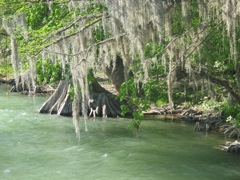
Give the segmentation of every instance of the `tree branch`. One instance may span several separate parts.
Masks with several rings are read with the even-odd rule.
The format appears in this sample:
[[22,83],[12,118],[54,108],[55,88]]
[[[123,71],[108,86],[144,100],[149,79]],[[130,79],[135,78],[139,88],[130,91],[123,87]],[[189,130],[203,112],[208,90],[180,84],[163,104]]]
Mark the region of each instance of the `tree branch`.
[[0,32],[0,35],[7,36],[8,36],[8,34]]
[[[81,17],[80,17],[74,21],[74,22],[69,25],[66,26],[54,33],[56,35],[57,34],[66,30],[73,26],[74,24],[75,23],[80,20],[87,18],[89,18],[96,17],[100,19],[98,19],[91,23],[83,27],[78,31],[72,34],[62,37],[55,41],[50,44],[47,45],[39,50],[39,52],[38,52],[33,56],[37,56],[40,52],[49,47],[63,40],[71,37],[78,34],[86,29],[99,22],[103,19],[100,18],[102,16],[102,12],[101,14],[94,15],[90,15],[89,17],[89,15]],[[47,41],[50,37],[55,36],[53,35],[49,36],[48,37],[48,38],[43,41]],[[62,53],[55,52],[51,52],[56,54],[60,54]],[[106,16],[109,17],[111,16]]]
[[49,35],[45,40],[45,41],[60,33],[62,33],[62,32],[67,30],[73,26],[79,21],[83,20],[83,19],[98,18],[102,16],[103,14],[102,13],[98,14],[97,14],[82,16],[75,19],[74,20],[73,22],[66,26],[59,29],[55,32],[54,33]]
[[211,82],[215,84],[219,85],[223,87],[225,87],[225,88],[231,95],[238,104],[240,104],[240,97],[237,93],[237,92],[234,91],[232,86],[231,86],[227,80],[219,79],[213,76],[212,76],[208,73],[202,69],[202,71],[198,74],[201,76],[205,78],[205,79],[209,79],[210,81]]
[[102,20],[103,19],[98,19],[96,20],[92,23],[88,25],[85,26],[78,31],[72,34],[68,35],[64,37],[59,38],[59,39],[52,43],[44,47],[43,49],[51,46],[52,45],[53,45],[63,40],[71,37],[78,34],[88,28]]
[[[185,58],[186,59],[188,59],[195,51],[198,47],[206,41],[206,40],[213,32],[213,29],[214,29],[220,26],[223,22],[224,21],[221,21],[212,29],[212,31],[211,31],[199,42],[195,44],[197,44],[194,48],[193,46],[193,50],[190,51],[187,55],[187,57],[185,54],[180,57],[179,58],[178,63],[177,61],[171,71],[172,72],[174,71],[181,62],[182,57],[184,57],[185,56]],[[174,40],[169,43],[173,43],[176,39],[172,39]],[[201,31],[198,35],[203,32],[205,32],[203,31],[205,30]],[[187,48],[190,49],[192,44]],[[168,44],[168,48],[170,45],[171,44]]]
[[[116,37],[112,37],[112,38],[107,39],[94,44],[88,47],[88,48],[73,54],[69,54],[58,52],[56,52],[48,50],[45,48],[43,50],[53,54],[56,54],[70,56],[75,56],[80,54],[86,51],[88,52],[89,50],[95,46],[96,46],[110,42],[116,40]],[[122,33],[124,34],[121,34],[117,37],[122,37],[126,35],[126,33]]]

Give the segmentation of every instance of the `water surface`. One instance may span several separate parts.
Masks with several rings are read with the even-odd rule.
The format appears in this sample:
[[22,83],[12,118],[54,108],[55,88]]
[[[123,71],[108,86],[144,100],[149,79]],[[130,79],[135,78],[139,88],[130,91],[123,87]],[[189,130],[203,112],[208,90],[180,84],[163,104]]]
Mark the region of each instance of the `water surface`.
[[9,180],[22,179],[33,180],[37,179],[52,180],[56,179],[107,180],[137,180],[174,179],[240,179],[240,156],[238,155],[219,151],[214,147],[225,142],[222,135],[215,133],[206,134],[201,132],[195,132],[193,126],[180,121],[174,122],[152,119],[143,122],[141,126],[141,133],[139,138],[134,137],[132,132],[125,128],[129,120],[119,119],[105,119],[101,118],[89,119],[88,124],[89,132],[84,132],[83,122],[81,120],[81,140],[79,144],[75,137],[71,118],[54,115],[38,114],[38,110],[47,97],[32,97],[15,94],[6,94],[7,90],[0,86],[0,179]]

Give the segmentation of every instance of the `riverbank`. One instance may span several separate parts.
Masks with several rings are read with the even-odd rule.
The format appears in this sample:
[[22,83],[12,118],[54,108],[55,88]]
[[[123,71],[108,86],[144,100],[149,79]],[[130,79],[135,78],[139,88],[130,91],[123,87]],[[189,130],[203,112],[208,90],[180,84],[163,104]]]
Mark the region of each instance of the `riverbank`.
[[240,142],[238,141],[240,137],[240,128],[234,126],[230,123],[226,121],[226,117],[222,114],[222,111],[216,110],[217,108],[213,106],[211,107],[207,107],[203,108],[203,105],[186,106],[183,104],[184,105],[180,105],[173,107],[173,108],[168,105],[164,105],[160,107],[153,106],[147,111],[143,112],[146,117],[152,115],[157,116],[159,115],[163,117],[161,118],[168,119],[172,119],[170,120],[176,119],[176,120],[180,119],[189,123],[195,124],[194,129],[195,131],[199,131],[208,132],[213,131],[222,134],[225,139],[228,139],[225,144],[219,145],[217,148],[223,151],[238,153],[240,153]]
[[240,157],[231,155],[216,149],[215,146],[224,143],[224,139],[218,133],[208,133],[207,137],[202,132],[194,132],[193,126],[187,123],[175,123],[159,120],[148,120],[141,123],[141,133],[138,139],[135,137],[130,129],[126,128],[130,120],[129,119],[105,118],[98,117],[88,119],[88,131],[84,132],[84,120],[80,116],[81,140],[80,144],[77,141],[71,118],[55,115],[38,114],[37,110],[47,98],[42,96],[24,96],[17,93],[6,95],[5,88],[0,87],[0,113],[1,111],[0,121],[1,133],[0,131],[1,144],[0,148],[2,156],[0,156],[0,179],[79,179],[80,176],[82,180],[95,179],[101,180],[118,178],[118,180],[129,179],[136,179],[140,180],[151,179],[203,179],[237,179],[240,175],[238,168]]
[[[207,132],[212,131],[220,133],[225,137],[230,139],[235,140],[239,137],[240,133],[239,129],[226,122],[226,117],[223,116],[221,111],[217,110],[216,106],[210,106],[204,103],[200,105],[189,105],[183,104],[172,107],[168,105],[163,105],[159,107],[153,104],[149,110],[142,112],[146,116],[152,115],[155,116],[161,115],[161,118],[170,119],[180,119],[189,123],[195,124],[194,131],[200,131]],[[38,85],[37,88],[36,95],[48,95],[53,93],[56,87],[49,85]],[[226,143],[226,145],[222,145],[220,149],[225,150],[240,152],[240,148],[232,148],[233,144],[239,146],[235,141],[231,143]],[[0,84],[8,84],[12,85],[15,81],[12,79],[0,79]],[[107,83],[101,85],[108,90],[112,91],[113,87]],[[26,91],[21,94],[27,94],[30,92]]]
[[[8,79],[5,77],[0,77],[0,85],[2,84],[6,84],[12,87],[10,88],[9,92],[21,92],[22,94],[29,95],[33,94],[30,90],[29,92],[28,85],[25,84],[23,89],[22,84],[23,83],[19,82],[18,91],[16,90],[15,83],[15,79],[13,78],[8,78]],[[37,85],[34,90],[34,94],[37,95],[48,95],[52,94],[55,90],[56,89],[56,85],[44,84],[46,85]]]

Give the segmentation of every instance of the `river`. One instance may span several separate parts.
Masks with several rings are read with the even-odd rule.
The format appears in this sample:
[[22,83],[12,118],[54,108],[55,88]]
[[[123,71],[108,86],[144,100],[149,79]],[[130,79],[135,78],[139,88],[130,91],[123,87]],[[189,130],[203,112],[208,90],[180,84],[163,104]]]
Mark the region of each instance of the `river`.
[[75,136],[71,118],[54,115],[38,114],[38,110],[47,97],[36,96],[32,97],[16,94],[6,94],[7,90],[5,86],[0,86],[0,179],[3,180],[63,180],[73,180],[77,179],[86,180],[145,180],[204,179],[240,179],[240,155],[220,151],[214,147],[220,144],[225,144],[225,140],[221,134],[211,132],[207,134],[200,132],[195,132],[193,125],[188,124],[181,121],[166,121],[159,119],[149,119],[142,122],[140,135],[137,139],[131,131],[126,128],[128,120],[119,118],[117,119],[90,118],[88,121],[88,132],[84,132],[83,122],[81,119],[81,139],[79,144]]

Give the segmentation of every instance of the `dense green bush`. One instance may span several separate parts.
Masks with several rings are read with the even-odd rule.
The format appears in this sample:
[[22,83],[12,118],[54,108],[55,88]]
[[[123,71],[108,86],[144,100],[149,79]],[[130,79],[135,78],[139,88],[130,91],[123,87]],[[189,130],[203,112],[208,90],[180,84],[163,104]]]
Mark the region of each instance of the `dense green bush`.
[[231,117],[236,118],[240,112],[240,105],[234,103],[230,103],[232,104],[225,102],[227,101],[223,101],[220,107],[222,109],[224,117],[226,117],[233,116]]
[[226,121],[232,123],[234,126],[239,127],[240,127],[240,105],[235,103],[228,103],[227,101],[223,101],[220,107],[221,111],[222,109],[223,115],[226,119]]
[[13,76],[13,70],[12,65],[5,61],[4,61],[0,63],[0,76],[7,77],[8,77],[8,78]]
[[54,65],[52,62],[46,59],[45,60],[39,59],[37,62],[37,82],[41,84],[55,83],[60,80],[62,79],[62,68],[58,60]]

